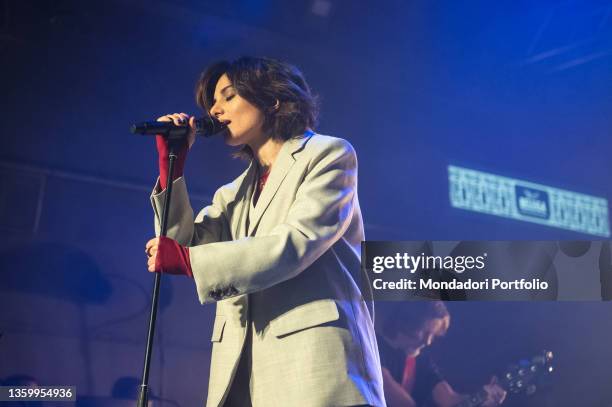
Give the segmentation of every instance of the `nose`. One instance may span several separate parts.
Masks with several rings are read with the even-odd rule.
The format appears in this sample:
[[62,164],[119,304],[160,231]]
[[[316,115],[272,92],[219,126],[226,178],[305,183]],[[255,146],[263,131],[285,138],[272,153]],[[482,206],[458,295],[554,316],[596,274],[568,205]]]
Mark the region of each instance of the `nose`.
[[211,108],[210,111],[210,115],[218,119],[223,113],[223,112],[222,108],[217,104],[219,103],[215,103]]

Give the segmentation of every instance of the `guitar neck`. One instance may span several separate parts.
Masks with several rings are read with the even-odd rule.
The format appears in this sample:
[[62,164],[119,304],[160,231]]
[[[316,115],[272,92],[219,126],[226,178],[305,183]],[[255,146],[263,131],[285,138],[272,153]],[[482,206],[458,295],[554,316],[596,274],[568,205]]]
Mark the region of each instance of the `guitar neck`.
[[[552,363],[553,353],[549,351],[543,351],[542,353],[535,356],[528,360],[523,359],[516,364],[509,367],[504,374],[500,375],[501,380],[496,383],[510,394],[524,393],[529,395],[536,391],[537,386],[534,382],[541,377],[550,374],[553,370]],[[488,394],[484,389],[470,395],[454,407],[479,407],[487,400]]]

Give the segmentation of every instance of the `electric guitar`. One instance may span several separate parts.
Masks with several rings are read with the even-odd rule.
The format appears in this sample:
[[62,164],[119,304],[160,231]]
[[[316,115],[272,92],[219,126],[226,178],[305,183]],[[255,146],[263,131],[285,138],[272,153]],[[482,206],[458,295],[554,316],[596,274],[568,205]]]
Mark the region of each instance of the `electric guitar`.
[[[553,370],[552,361],[553,357],[553,353],[549,351],[544,351],[540,354],[535,356],[528,360],[527,359],[521,360],[516,364],[510,365],[503,375],[499,379],[497,384],[510,394],[526,393],[528,395],[534,394],[537,389],[537,382],[540,378],[550,374]],[[483,389],[469,396],[454,407],[477,407],[482,405],[487,399],[487,392]]]

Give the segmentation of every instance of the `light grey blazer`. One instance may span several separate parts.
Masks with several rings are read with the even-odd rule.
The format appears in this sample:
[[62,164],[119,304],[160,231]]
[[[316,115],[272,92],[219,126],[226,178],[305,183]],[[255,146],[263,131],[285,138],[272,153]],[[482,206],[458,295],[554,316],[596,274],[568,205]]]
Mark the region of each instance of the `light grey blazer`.
[[[211,205],[206,207],[194,218],[183,177],[175,180],[167,235],[190,248],[190,259],[199,298],[202,303],[217,302],[212,338],[213,346],[207,406],[221,406],[227,397],[248,332],[252,359],[250,387],[253,406],[287,406],[322,407],[366,404],[385,406],[379,358],[371,314],[359,289],[360,269],[360,243],[364,238],[363,224],[357,197],[357,161],[355,151],[346,140],[307,132],[304,138],[290,139],[282,146],[257,204],[253,206],[253,193],[257,172],[254,162],[234,181],[216,191]],[[157,231],[165,192],[152,195]]]

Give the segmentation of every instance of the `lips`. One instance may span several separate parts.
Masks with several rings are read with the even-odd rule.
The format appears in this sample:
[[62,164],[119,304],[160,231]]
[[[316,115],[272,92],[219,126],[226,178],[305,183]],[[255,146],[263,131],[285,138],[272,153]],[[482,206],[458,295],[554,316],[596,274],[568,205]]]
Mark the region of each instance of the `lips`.
[[225,136],[223,137],[228,137],[231,135],[231,131],[229,127],[229,124],[232,122],[229,120],[221,120],[220,122],[222,127],[222,131],[220,132]]

